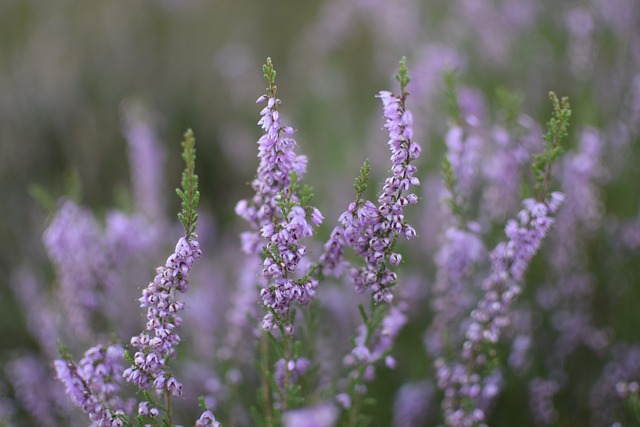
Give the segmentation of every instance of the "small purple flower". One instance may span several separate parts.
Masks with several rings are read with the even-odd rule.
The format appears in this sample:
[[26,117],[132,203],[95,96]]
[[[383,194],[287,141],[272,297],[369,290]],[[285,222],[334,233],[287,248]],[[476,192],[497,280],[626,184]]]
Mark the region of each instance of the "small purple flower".
[[[276,384],[281,392],[285,392],[285,388],[296,382],[298,378],[307,372],[311,363],[308,358],[301,357],[301,358],[288,360],[280,359],[276,362],[273,376]],[[286,385],[285,382],[289,382]]]
[[196,421],[195,426],[196,427],[220,427],[221,425],[215,418],[214,414],[211,411],[207,410],[201,414],[200,418]]

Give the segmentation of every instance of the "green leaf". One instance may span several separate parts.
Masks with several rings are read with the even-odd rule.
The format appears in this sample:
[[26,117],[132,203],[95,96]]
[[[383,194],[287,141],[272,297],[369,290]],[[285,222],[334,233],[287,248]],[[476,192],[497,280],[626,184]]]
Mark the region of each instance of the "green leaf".
[[365,190],[366,190],[371,168],[369,159],[367,158],[360,169],[360,175],[357,177],[353,186],[357,194],[357,200],[361,199]]
[[363,305],[359,303],[358,308],[359,312],[364,324],[368,324],[369,320]]
[[444,70],[442,74],[444,83],[444,87],[446,102],[446,112],[451,121],[459,125],[463,123],[457,95],[458,74],[455,69]]
[[73,363],[73,358],[67,346],[64,345],[61,340],[57,339],[57,346],[60,357],[64,360],[69,363]]
[[552,114],[547,126],[547,133],[542,137],[546,142],[543,153],[535,156],[532,165],[533,173],[536,181],[535,188],[537,195],[538,201],[545,201],[552,175],[552,168],[553,164],[560,156],[563,152],[562,139],[568,135],[571,113],[569,99],[566,97],[559,99],[554,92],[550,92],[549,97],[552,103],[553,109]]
[[195,173],[196,150],[195,149],[195,138],[191,129],[189,129],[185,132],[182,144],[183,150],[182,156],[185,163],[185,168],[182,174],[181,188],[175,190],[181,200],[182,211],[178,213],[178,217],[184,228],[186,237],[191,238],[196,236],[195,231],[198,219],[197,208],[200,196],[198,189],[198,177]]
[[402,94],[406,94],[406,88],[411,80],[411,78],[408,73],[406,57],[403,56],[399,64],[399,70],[397,74],[396,73],[395,78],[400,85]]
[[263,76],[268,85],[267,89],[267,94],[271,97],[275,97],[276,92],[277,88],[275,84],[276,72],[273,66],[272,61],[270,57],[268,57],[265,64],[263,66]]
[[208,409],[205,401],[205,397],[202,395],[201,394],[198,398],[198,404],[201,410],[205,411]]

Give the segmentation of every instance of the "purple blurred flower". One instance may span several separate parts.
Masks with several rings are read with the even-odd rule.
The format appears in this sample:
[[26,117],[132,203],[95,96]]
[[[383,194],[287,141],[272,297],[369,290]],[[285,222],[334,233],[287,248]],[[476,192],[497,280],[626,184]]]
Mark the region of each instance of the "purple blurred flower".
[[425,381],[404,383],[398,391],[395,398],[393,408],[393,427],[417,427],[424,426],[428,420],[434,417],[436,408],[434,406],[435,389],[432,383]]
[[[436,255],[437,276],[432,291],[432,297],[430,302],[434,315],[429,328],[425,336],[427,351],[434,357],[441,356],[445,345],[444,340],[446,336],[450,346],[459,346],[464,333],[461,328],[462,321],[470,309],[473,302],[469,287],[470,275],[474,264],[486,257],[486,250],[476,231],[468,230],[463,230],[456,227],[451,227],[446,230],[440,249]],[[471,228],[476,229],[475,224],[471,224]]]
[[153,223],[164,219],[165,198],[164,178],[166,158],[166,153],[158,137],[151,114],[139,103],[135,101],[124,102],[124,118],[123,133],[128,143],[133,197],[136,207],[136,211]]
[[214,414],[211,411],[207,410],[201,414],[200,418],[196,421],[195,426],[196,427],[220,427],[221,425],[215,418]]
[[34,355],[26,355],[10,360],[6,365],[4,370],[13,388],[17,404],[28,413],[32,420],[40,426],[47,427],[54,427],[59,425],[58,415],[62,412],[60,406],[64,407],[64,401],[57,401],[56,396],[62,394],[61,384],[54,381],[45,361],[41,360]]
[[[541,243],[554,221],[552,216],[565,198],[561,193],[552,193],[549,198],[543,202],[527,199],[523,201],[523,209],[517,214],[517,220],[509,220],[505,228],[507,241],[499,243],[491,253],[492,265],[492,272],[483,284],[484,294],[471,314],[460,356],[461,361],[448,364],[441,358],[436,361],[438,385],[444,392],[443,407],[445,422],[448,426],[462,427],[484,421],[486,415],[480,405],[484,386],[482,375],[492,356],[488,354],[485,347],[495,345],[500,337],[501,333],[510,323],[512,306],[522,290],[521,283],[529,263],[540,247]],[[463,407],[461,402],[466,399],[475,403],[475,407]]]
[[560,389],[560,385],[556,380],[550,379],[535,378],[529,382],[529,404],[530,412],[537,425],[543,426],[552,424],[556,422],[558,418],[558,414],[553,403],[553,397]]
[[620,409],[623,400],[617,387],[620,382],[628,382],[640,380],[640,346],[636,345],[632,346],[623,344],[618,344],[612,348],[610,359],[604,368],[600,376],[595,382],[590,390],[589,399],[589,404],[591,411],[591,425],[595,427],[610,425],[615,421],[616,411]]
[[335,406],[327,403],[323,403],[310,407],[285,412],[283,416],[283,423],[284,427],[333,427],[338,417],[338,411]]
[[89,349],[77,365],[69,361],[57,360],[54,363],[58,378],[65,384],[66,393],[77,406],[90,416],[91,420],[95,422],[97,426],[113,427],[120,427],[124,425],[123,417],[126,412],[130,412],[132,408],[132,402],[125,403],[117,394],[120,390],[123,368],[122,364],[124,349],[118,345],[96,346]]

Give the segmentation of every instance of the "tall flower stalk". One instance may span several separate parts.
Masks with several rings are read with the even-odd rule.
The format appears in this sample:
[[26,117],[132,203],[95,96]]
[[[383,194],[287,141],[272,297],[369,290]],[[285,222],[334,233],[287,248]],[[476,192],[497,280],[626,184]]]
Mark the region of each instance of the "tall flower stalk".
[[[142,292],[142,296],[139,300],[141,307],[147,308],[147,322],[145,330],[138,335],[131,338],[131,346],[136,349],[133,357],[118,345],[92,347],[77,366],[66,350],[62,350],[63,359],[55,362],[58,377],[65,383],[67,393],[77,405],[81,407],[98,426],[119,426],[130,425],[130,421],[126,414],[132,412],[131,404],[125,405],[118,395],[122,378],[138,386],[144,398],[138,403],[137,412],[138,424],[173,426],[172,397],[182,395],[182,385],[175,377],[167,364],[176,356],[176,346],[181,342],[177,330],[183,319],[177,314],[184,309],[184,303],[178,299],[178,294],[186,291],[190,271],[194,264],[202,255],[195,232],[198,218],[197,209],[199,199],[198,178],[195,172],[195,138],[189,129],[184,135],[183,156],[186,165],[182,177],[182,186],[177,192],[181,200],[182,210],[178,216],[184,228],[185,235],[179,239],[174,252],[163,265],[156,269],[156,277]],[[205,410],[196,425],[203,426],[214,426],[219,425],[210,411]],[[149,392],[152,388],[163,401],[156,401]],[[125,369],[121,365],[123,353],[130,366]]]
[[309,205],[311,194],[307,187],[301,187],[300,181],[306,170],[307,158],[303,155],[296,155],[294,151],[296,143],[292,137],[295,129],[281,124],[278,108],[281,102],[276,96],[275,76],[276,72],[269,57],[263,68],[265,80],[268,84],[267,93],[258,99],[257,103],[266,103],[258,123],[266,133],[258,141],[260,162],[256,176],[251,185],[255,192],[252,200],[241,200],[236,207],[236,213],[249,223],[251,230],[241,234],[243,249],[247,254],[263,254],[262,277],[268,281],[261,291],[262,302],[268,310],[261,324],[266,331],[281,326],[286,335],[293,334],[293,327],[289,316],[292,303],[307,305],[314,297],[317,281],[301,271],[300,265],[308,250],[300,240],[314,235],[313,226],[318,226],[324,218],[319,210]]
[[545,138],[546,144],[543,154],[536,156],[533,165],[537,195],[536,199],[530,198],[523,201],[523,208],[514,219],[508,221],[504,231],[508,240],[498,244],[491,253],[491,273],[482,286],[484,293],[471,314],[462,346],[459,360],[453,363],[447,363],[444,358],[436,360],[438,386],[443,390],[444,396],[442,404],[445,425],[452,427],[472,427],[485,422],[487,415],[481,406],[482,400],[494,399],[498,391],[491,375],[495,370],[497,359],[495,347],[504,329],[510,324],[512,308],[521,292],[526,270],[554,222],[553,216],[564,199],[564,194],[556,192],[548,194],[551,177],[552,165],[562,152],[560,142],[567,134],[571,112],[567,98],[560,100],[552,92],[550,96],[554,109]]
[[[318,282],[304,261],[308,250],[301,240],[313,236],[315,228],[324,220],[318,209],[310,206],[312,194],[309,187],[301,185],[302,176],[306,173],[307,157],[295,153],[294,128],[281,124],[279,108],[281,101],[276,96],[277,88],[275,84],[276,72],[269,57],[263,68],[264,78],[267,84],[266,93],[258,98],[257,104],[267,103],[260,113],[261,117],[258,123],[265,132],[258,142],[258,156],[260,160],[256,176],[251,185],[255,193],[251,200],[241,200],[236,206],[236,213],[248,222],[251,230],[241,234],[243,250],[248,254],[261,255],[262,262],[260,298],[267,311],[262,320],[262,327],[267,333],[262,335],[262,401],[265,411],[266,425],[272,425],[278,422],[280,410],[287,411],[294,396],[296,376],[306,371],[296,367],[305,365],[295,353],[293,340],[295,311],[294,304],[306,306],[314,299]],[[281,358],[276,364],[281,374],[279,381],[274,380],[268,355],[269,351],[267,337],[271,337]],[[281,341],[276,340],[270,331],[276,329],[282,337]]]
[[[347,412],[343,416],[343,425],[352,426],[363,420],[360,408],[366,388],[365,383],[373,379],[375,363],[384,360],[388,367],[395,367],[395,361],[389,354],[395,339],[407,320],[400,303],[388,309],[393,300],[393,289],[398,283],[397,275],[393,268],[398,267],[403,257],[394,249],[401,236],[410,239],[416,236],[416,230],[405,220],[404,207],[418,203],[417,195],[410,192],[411,188],[420,184],[413,162],[420,156],[421,148],[413,139],[413,117],[405,105],[408,95],[407,86],[411,80],[403,57],[396,79],[400,85],[400,95],[383,90],[376,96],[382,103],[385,122],[384,127],[389,133],[388,145],[391,153],[392,175],[386,179],[377,204],[364,198],[370,170],[369,161],[365,162],[355,183],[356,199],[339,218],[340,224],[334,228],[319,263],[320,270],[326,275],[338,275],[348,272],[357,293],[371,292],[370,309],[368,315],[363,306],[359,307],[363,322],[354,341],[355,346],[345,360],[349,373],[345,391],[338,394],[336,400]],[[365,263],[359,267],[349,265],[344,258],[344,246],[351,247]]]
[[182,210],[178,216],[184,228],[185,235],[179,239],[173,254],[169,256],[164,265],[157,268],[155,278],[142,293],[139,306],[147,309],[147,319],[146,330],[131,338],[131,346],[137,349],[133,356],[125,355],[131,365],[123,374],[127,381],[136,385],[142,390],[154,389],[157,395],[163,397],[164,403],[156,402],[149,393],[144,393],[145,399],[138,404],[138,416],[147,419],[161,419],[164,424],[173,425],[172,397],[182,395],[182,383],[178,381],[168,366],[168,362],[175,357],[176,347],[181,341],[177,331],[183,319],[177,314],[184,309],[184,303],[178,299],[178,293],[186,292],[189,273],[194,264],[202,255],[195,231],[198,218],[196,210],[199,203],[198,178],[195,172],[195,141],[192,131],[188,130],[184,135],[183,148],[183,156],[186,166],[182,176],[182,188],[176,190],[181,200]]

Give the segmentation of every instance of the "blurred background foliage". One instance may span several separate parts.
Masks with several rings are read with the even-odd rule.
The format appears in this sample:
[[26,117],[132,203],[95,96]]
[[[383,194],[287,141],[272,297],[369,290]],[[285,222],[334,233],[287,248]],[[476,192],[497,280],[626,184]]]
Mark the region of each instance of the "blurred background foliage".
[[[575,147],[578,131],[591,124],[614,136],[618,123],[637,123],[640,61],[640,4],[634,0],[515,0],[329,0],[325,1],[177,0],[117,0],[85,2],[74,0],[4,0],[0,1],[0,231],[0,326],[0,364],[20,349],[37,347],[26,331],[25,320],[10,288],[11,272],[24,265],[37,269],[44,280],[53,281],[40,240],[50,210],[34,197],[34,183],[55,200],[80,182],[79,202],[99,212],[116,205],[126,209],[130,175],[123,127],[123,104],[141,101],[151,113],[168,155],[165,177],[169,216],[179,209],[173,190],[179,182],[181,134],[190,126],[196,135],[203,212],[218,230],[240,230],[233,208],[237,200],[247,197],[257,162],[254,143],[259,138],[257,97],[265,91],[260,66],[268,55],[274,60],[283,115],[296,129],[300,150],[310,158],[307,180],[315,189],[316,203],[328,218],[321,232],[324,237],[352,195],[351,184],[364,157],[371,157],[375,179],[385,177],[387,151],[375,92],[396,88],[391,78],[399,59],[406,54],[414,81],[410,87],[417,137],[425,150],[421,166],[425,177],[438,177],[447,122],[440,71],[450,66],[459,69],[461,88],[480,95],[479,111],[495,116],[497,88],[509,88],[522,96],[521,110],[543,124],[549,116],[548,90],[571,98],[574,115],[570,141]],[[621,250],[608,232],[638,215],[640,171],[637,127],[625,129],[629,142],[616,153],[614,140],[605,155],[611,175],[602,192],[607,227],[587,239],[589,262],[599,281],[594,316],[627,343],[640,340],[638,251],[625,252],[622,264],[610,256]],[[431,373],[420,339],[428,317],[404,330],[398,352],[410,377],[420,378]],[[559,398],[565,412],[558,425],[587,425],[585,392],[576,387]],[[498,412],[492,425],[523,425],[518,412],[526,409],[526,390],[503,396],[500,406],[515,409]],[[596,356],[576,354],[573,369],[592,382],[603,365]],[[390,401],[400,382],[393,372],[382,372],[373,390],[379,400]],[[390,425],[390,404],[372,408],[376,425]],[[543,277],[544,262],[536,262],[530,276]],[[436,237],[418,230],[428,249]],[[213,239],[207,252],[215,252],[221,241]],[[425,198],[424,205],[440,203]]]

